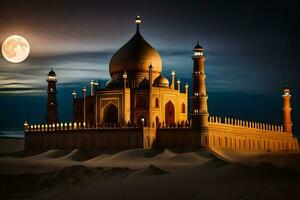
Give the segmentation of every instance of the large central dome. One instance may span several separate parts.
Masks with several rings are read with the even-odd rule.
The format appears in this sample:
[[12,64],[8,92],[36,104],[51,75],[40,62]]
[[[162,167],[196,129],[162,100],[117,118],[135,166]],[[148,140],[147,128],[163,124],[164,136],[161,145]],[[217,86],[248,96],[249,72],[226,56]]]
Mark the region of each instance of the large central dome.
[[128,79],[132,75],[134,76],[139,74],[143,76],[148,72],[148,68],[152,63],[153,69],[153,74],[159,74],[162,69],[162,63],[161,58],[159,54],[142,36],[139,31],[139,24],[136,20],[137,26],[137,30],[134,36],[123,46],[114,54],[110,62],[109,67],[109,71],[112,78],[117,78],[121,77],[120,75],[124,73],[125,70],[129,75]]

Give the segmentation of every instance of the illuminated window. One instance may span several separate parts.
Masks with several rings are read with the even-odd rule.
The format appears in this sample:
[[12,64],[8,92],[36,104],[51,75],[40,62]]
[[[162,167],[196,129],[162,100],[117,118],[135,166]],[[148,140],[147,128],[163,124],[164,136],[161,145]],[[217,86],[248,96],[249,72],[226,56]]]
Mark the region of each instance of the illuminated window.
[[53,81],[51,80],[56,80],[56,76],[48,76],[48,80]]
[[182,103],[182,108],[181,109],[182,113],[185,113],[185,105],[186,104]]
[[203,55],[203,52],[194,52],[194,56],[199,56]]
[[158,108],[159,108],[159,102],[158,98],[156,98],[155,103],[155,107]]

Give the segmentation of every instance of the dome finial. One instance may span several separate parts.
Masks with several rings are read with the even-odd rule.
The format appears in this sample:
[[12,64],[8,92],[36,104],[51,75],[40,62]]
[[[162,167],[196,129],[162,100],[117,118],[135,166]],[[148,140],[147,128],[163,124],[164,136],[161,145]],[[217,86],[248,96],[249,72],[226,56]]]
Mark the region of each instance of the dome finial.
[[135,22],[137,26],[137,33],[139,30],[139,26],[141,23],[142,22],[140,17],[138,14],[135,20]]

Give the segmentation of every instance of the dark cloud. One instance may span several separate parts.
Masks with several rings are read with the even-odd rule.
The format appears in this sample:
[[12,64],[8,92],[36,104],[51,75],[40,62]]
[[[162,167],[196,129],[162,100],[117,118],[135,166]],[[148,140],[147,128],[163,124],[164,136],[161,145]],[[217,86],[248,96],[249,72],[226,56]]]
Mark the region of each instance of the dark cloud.
[[[20,1],[2,0],[0,8],[0,40],[3,41],[8,35],[17,34],[25,36],[30,42],[32,51],[30,56],[23,64],[11,64],[0,58],[0,92],[2,104],[8,107],[13,107],[31,95],[26,105],[33,103],[42,107],[38,113],[45,113],[44,99],[37,96],[45,93],[47,72],[53,67],[58,75],[59,99],[66,98],[65,102],[60,103],[60,108],[65,110],[61,119],[70,119],[71,108],[67,105],[71,102],[69,98],[72,90],[87,85],[90,79],[104,80],[109,79],[108,64],[113,53],[131,38],[135,31],[133,20],[136,14],[140,14],[142,18],[141,32],[146,40],[160,52],[164,63],[163,72],[168,78],[172,70],[176,70],[176,76],[182,80],[190,82],[192,67],[192,50],[198,39],[205,50],[206,57],[207,87],[209,92],[218,92],[210,98],[210,108],[218,108],[219,112],[227,113],[232,110],[233,115],[249,114],[249,118],[262,120],[261,116],[270,116],[262,103],[260,97],[266,103],[279,95],[283,86],[287,85],[293,89],[293,99],[300,99],[298,92],[300,85],[298,74],[300,74],[298,50],[300,42],[300,34],[299,7],[296,0],[291,0],[283,2],[278,0],[272,1],[222,1],[212,0],[162,1],[156,0],[148,1],[144,0],[134,1],[106,1],[44,0]],[[252,101],[258,105],[255,109],[263,111],[258,114],[245,112]],[[238,108],[222,109],[230,104],[238,104]],[[229,96],[234,96],[236,102],[230,103]],[[281,105],[274,105],[272,109],[277,109]],[[9,99],[21,98],[16,102]],[[296,105],[293,111],[297,112]],[[267,97],[259,95],[271,95]],[[1,111],[7,109],[1,107]],[[33,121],[41,118],[36,117]]]

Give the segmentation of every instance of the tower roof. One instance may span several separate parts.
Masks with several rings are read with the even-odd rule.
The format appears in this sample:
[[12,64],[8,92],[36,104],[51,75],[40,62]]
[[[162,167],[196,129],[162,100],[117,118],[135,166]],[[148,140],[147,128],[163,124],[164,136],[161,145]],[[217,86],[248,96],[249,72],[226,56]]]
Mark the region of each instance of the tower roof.
[[203,48],[199,43],[199,41],[197,41],[197,43],[195,47],[194,46],[194,51],[204,50],[203,49]]
[[[115,74],[122,74],[125,70],[128,72],[148,72],[148,68],[150,64],[152,64],[154,73],[160,73],[162,69],[162,61],[160,56],[158,52],[144,39],[140,33],[139,28],[137,30],[133,37],[114,54],[111,59],[109,66],[109,71],[111,76]],[[137,28],[140,26],[141,20],[139,16],[136,19]]]
[[51,68],[51,70],[48,74],[48,76],[56,76],[56,74],[53,70],[53,68]]

